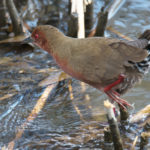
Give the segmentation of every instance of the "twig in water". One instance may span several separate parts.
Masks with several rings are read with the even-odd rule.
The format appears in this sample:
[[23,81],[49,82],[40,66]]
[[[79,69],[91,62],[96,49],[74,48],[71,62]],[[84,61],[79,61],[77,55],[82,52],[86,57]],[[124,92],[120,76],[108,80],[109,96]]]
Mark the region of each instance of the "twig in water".
[[120,121],[126,121],[128,119],[129,115],[128,111],[124,109],[119,105],[118,104],[120,111]]
[[135,146],[137,142],[138,138],[138,136],[136,136],[132,145],[131,150],[135,150]]
[[109,126],[111,133],[114,146],[114,149],[117,150],[123,150],[123,146],[122,141],[120,135],[119,129],[117,123],[117,119],[115,118],[114,109],[114,105],[109,102],[109,100],[105,101],[104,102],[104,106],[106,107],[107,113],[107,117],[109,125]]
[[6,3],[9,13],[13,26],[13,30],[15,34],[16,35],[20,35],[24,33],[23,30],[23,24],[21,19],[18,14],[17,10],[14,4],[13,0],[6,0]]
[[104,12],[104,8],[102,7],[101,11],[98,16],[98,23],[97,24],[95,36],[104,36],[105,29],[107,24],[108,12],[106,12],[108,11]]
[[132,39],[129,37],[124,35],[118,31],[114,29],[110,26],[105,29],[107,30],[114,33],[120,37],[127,40],[131,41]]

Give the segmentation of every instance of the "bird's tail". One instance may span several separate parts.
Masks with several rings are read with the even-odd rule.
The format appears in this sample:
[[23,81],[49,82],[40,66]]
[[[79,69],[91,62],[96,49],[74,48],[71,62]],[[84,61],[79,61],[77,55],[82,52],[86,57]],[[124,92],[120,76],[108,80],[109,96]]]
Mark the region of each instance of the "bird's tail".
[[143,49],[147,49],[149,56],[148,54],[148,58],[147,56],[143,61],[136,63],[136,65],[139,71],[145,74],[146,73],[148,73],[150,66],[150,30],[146,30],[144,33],[139,36],[139,39],[140,41],[145,41],[145,43],[143,42],[144,44],[143,45]]
[[139,39],[145,39],[149,41],[150,39],[150,30],[146,30],[144,33],[139,36]]
[[150,66],[150,30],[146,30],[144,33],[139,36],[138,40],[132,41],[128,41],[128,44],[138,48],[145,49],[148,51],[148,55],[144,60],[140,62],[136,62],[135,64],[135,62],[131,62],[135,68],[137,68],[139,71],[140,72],[144,74],[148,73]]
[[150,49],[147,47],[150,47],[150,42],[149,44],[150,38],[150,30],[146,30],[145,32],[141,34],[137,40],[131,41],[127,41],[126,43],[132,46],[143,49],[148,49],[146,50]]

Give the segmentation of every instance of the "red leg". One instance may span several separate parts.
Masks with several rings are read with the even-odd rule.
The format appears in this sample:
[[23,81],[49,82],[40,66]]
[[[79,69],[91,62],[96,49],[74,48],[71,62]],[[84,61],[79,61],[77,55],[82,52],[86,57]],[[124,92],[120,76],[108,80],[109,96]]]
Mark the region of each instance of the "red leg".
[[119,84],[124,80],[125,76],[122,74],[120,74],[117,81],[116,81],[104,88],[104,92],[106,92],[110,90],[115,86]]
[[118,79],[118,80],[104,88],[104,92],[108,95],[108,97],[115,101],[121,106],[125,109],[127,108],[124,106],[130,106],[131,108],[131,106],[128,102],[121,98],[120,99],[120,94],[113,90],[112,89],[113,87],[119,84],[124,80],[125,76],[124,75],[120,75]]

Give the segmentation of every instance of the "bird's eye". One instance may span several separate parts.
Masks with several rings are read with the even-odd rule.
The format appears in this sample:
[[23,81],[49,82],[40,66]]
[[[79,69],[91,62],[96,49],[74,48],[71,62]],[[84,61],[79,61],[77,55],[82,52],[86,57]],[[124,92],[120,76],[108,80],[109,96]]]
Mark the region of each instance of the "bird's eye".
[[38,39],[39,37],[39,35],[37,34],[35,34],[35,39]]

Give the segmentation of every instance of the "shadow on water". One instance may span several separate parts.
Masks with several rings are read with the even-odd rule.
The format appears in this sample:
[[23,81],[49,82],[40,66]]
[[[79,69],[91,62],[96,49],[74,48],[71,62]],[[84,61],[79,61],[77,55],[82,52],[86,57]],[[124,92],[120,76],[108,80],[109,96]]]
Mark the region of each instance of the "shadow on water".
[[[74,97],[72,102],[68,86],[70,79],[62,80],[47,100],[44,107],[35,119],[27,124],[21,137],[15,143],[15,149],[69,149],[92,148],[103,148],[103,129],[106,125],[105,111],[103,106],[103,102],[106,98],[105,95],[93,88],[87,85],[83,85],[78,81],[72,78],[73,95]],[[45,82],[41,87],[39,83],[49,77],[50,82],[58,73],[62,72],[57,66],[51,57],[45,52],[39,49],[34,49],[31,47],[27,47],[22,49],[19,47],[0,47],[0,124],[0,147],[5,146],[15,138],[18,128],[24,123],[40,97],[47,86]],[[150,21],[149,15],[150,2],[147,0],[144,3],[139,0],[135,0],[134,2],[127,0],[126,4],[122,8],[116,18],[110,24],[116,29],[122,33],[132,38],[136,36],[144,30],[150,27],[149,25]],[[46,24],[52,24],[60,28],[65,32],[67,31],[67,13],[64,8],[68,5],[63,1],[56,1],[52,2],[47,0],[37,2],[31,1],[26,3],[28,10],[24,13],[31,13],[30,17],[26,18],[29,25],[34,27],[37,23]],[[135,112],[149,104],[150,94],[150,78],[149,80],[150,75],[147,75],[140,86],[138,85],[123,97],[131,103],[135,103]],[[125,147],[128,149],[133,141],[137,132],[137,131],[127,126],[128,133],[122,133]],[[95,14],[98,13],[99,9],[104,2],[95,2]],[[34,7],[36,7],[35,12],[30,12]],[[77,111],[76,106],[80,111],[80,115]],[[44,2],[44,10],[42,4]],[[53,10],[57,9],[57,13]]]

